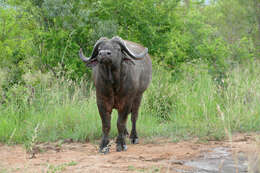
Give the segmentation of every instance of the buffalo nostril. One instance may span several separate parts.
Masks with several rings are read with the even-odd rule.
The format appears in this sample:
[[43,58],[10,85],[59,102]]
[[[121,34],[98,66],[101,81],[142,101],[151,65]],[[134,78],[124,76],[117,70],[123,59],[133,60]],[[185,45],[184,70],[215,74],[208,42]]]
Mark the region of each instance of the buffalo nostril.
[[101,61],[101,63],[105,64],[109,64],[112,63],[111,59],[107,58],[102,58]]

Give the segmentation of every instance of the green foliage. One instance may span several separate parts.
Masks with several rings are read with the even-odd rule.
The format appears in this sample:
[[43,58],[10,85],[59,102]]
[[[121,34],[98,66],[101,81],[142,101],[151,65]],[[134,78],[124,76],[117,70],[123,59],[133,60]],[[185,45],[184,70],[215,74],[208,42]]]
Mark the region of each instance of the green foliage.
[[[55,75],[59,74],[75,80],[87,73],[88,79],[90,76],[90,70],[86,69],[78,57],[78,51],[81,46],[89,55],[96,40],[103,36],[110,37],[118,35],[126,39],[141,43],[149,48],[150,54],[154,56],[154,60],[160,64],[166,66],[168,70],[177,72],[182,63],[197,61],[198,59],[202,60],[209,65],[209,70],[212,76],[218,80],[223,79],[232,61],[240,62],[248,59],[252,59],[256,56],[255,37],[257,32],[256,25],[256,13],[253,7],[253,0],[251,0],[246,3],[239,0],[233,0],[228,2],[222,1],[205,6],[202,1],[190,1],[185,7],[177,0],[166,1],[154,0],[150,0],[140,1],[136,0],[130,1],[125,0],[115,1],[109,0],[89,1],[75,0],[77,1],[51,0],[28,0],[24,1],[14,0],[10,0],[7,7],[2,9],[2,24],[6,39],[6,42],[0,42],[0,50],[2,50],[2,55],[1,64],[10,66],[19,64],[19,68],[13,71],[13,81],[10,85],[16,83],[23,82],[21,77],[26,71],[28,67],[45,72],[50,71]],[[23,36],[18,41],[11,38],[15,36]],[[231,13],[228,12],[230,6],[234,6]],[[33,61],[29,66],[24,65],[30,61]],[[242,22],[237,22],[236,18],[241,18]],[[12,28],[11,32],[6,32],[8,28]],[[248,8],[241,8],[248,5]],[[30,19],[29,22],[24,19]]]
[[163,52],[166,52],[168,49],[168,43],[170,39],[168,34],[174,27],[175,20],[174,11],[178,1],[174,0],[170,1],[148,0],[143,1],[133,0],[135,1],[119,0],[115,1],[111,0],[103,0],[93,4],[96,10],[93,14],[98,17],[102,20],[106,21],[111,19],[118,24],[118,29],[117,34],[121,36],[126,39],[130,39],[134,41],[140,42],[147,46],[152,54]]
[[[260,35],[260,7],[260,2],[257,0],[250,0],[246,1],[240,0],[230,0],[226,1],[224,0],[220,0],[215,4],[207,7],[203,13],[205,15],[209,17],[205,20],[213,26],[215,26],[218,31],[218,35],[222,36],[231,46],[230,53],[232,59],[240,61],[244,57],[244,53],[252,55],[259,58],[259,52],[260,48],[259,45]],[[243,43],[246,39],[248,45],[246,49],[242,48],[244,52],[240,54],[241,46],[241,40]],[[248,55],[249,59],[252,56]]]
[[[22,74],[26,71],[30,59],[34,51],[32,42],[36,24],[29,13],[20,11],[21,10],[10,7],[0,7],[0,50],[1,54],[0,55],[0,67],[6,75],[1,83],[1,89],[5,90],[12,85],[20,83]],[[29,68],[33,68],[31,65]]]
[[[143,99],[138,127],[141,135],[146,136],[156,135],[189,137],[194,135],[199,136],[207,136],[219,139],[224,136],[224,129],[235,131],[259,130],[259,110],[257,106],[259,96],[259,63],[255,60],[259,57],[260,25],[260,2],[256,0],[218,0],[206,5],[202,1],[192,0],[183,2],[176,0],[165,1],[157,0],[100,0],[96,1],[88,0],[9,0],[0,2],[0,135],[0,140],[7,143],[28,142],[34,138],[36,126],[37,128],[37,141],[45,141],[70,138],[76,141],[81,141],[99,138],[101,134],[101,127],[90,77],[91,70],[86,68],[78,57],[78,49],[83,48],[86,55],[90,55],[96,40],[103,36],[110,37],[118,35],[125,39],[140,43],[149,48],[149,52],[153,61],[153,80]],[[116,117],[113,115],[113,123],[112,136],[116,136]]]
[[163,62],[167,64],[168,69],[175,69],[175,71],[179,71],[178,69],[182,63],[191,62],[201,60],[205,63],[209,65],[209,70],[211,75],[215,78],[219,80],[224,77],[229,65],[228,60],[230,55],[229,51],[230,47],[222,38],[217,36],[217,30],[213,27],[205,22],[206,16],[202,16],[204,15],[194,7],[195,8],[190,8],[186,15],[180,15],[181,20],[179,20],[178,30],[171,33],[171,38],[173,38],[170,43],[169,49],[171,50],[166,53]]

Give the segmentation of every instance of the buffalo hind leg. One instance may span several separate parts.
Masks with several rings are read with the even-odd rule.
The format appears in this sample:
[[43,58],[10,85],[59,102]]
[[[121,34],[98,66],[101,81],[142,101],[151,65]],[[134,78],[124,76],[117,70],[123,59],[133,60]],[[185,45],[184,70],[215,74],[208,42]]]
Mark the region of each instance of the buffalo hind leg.
[[133,104],[131,112],[131,116],[132,128],[130,136],[130,140],[132,144],[138,144],[139,142],[137,133],[136,128],[136,122],[138,118],[138,113],[140,105],[142,98],[142,94],[137,97],[135,99],[133,103]]
[[108,147],[109,141],[109,135],[111,124],[111,115],[112,109],[107,108],[102,104],[98,104],[98,107],[100,115],[102,122],[102,126],[103,136],[100,144],[99,151],[101,153],[107,154],[109,151],[109,145]]
[[130,111],[130,110],[129,106],[127,106],[122,110],[118,111],[118,117],[117,124],[118,132],[118,136],[116,140],[116,149],[118,152],[127,150],[127,147],[125,141],[125,137],[127,134],[128,133],[126,127],[127,118]]

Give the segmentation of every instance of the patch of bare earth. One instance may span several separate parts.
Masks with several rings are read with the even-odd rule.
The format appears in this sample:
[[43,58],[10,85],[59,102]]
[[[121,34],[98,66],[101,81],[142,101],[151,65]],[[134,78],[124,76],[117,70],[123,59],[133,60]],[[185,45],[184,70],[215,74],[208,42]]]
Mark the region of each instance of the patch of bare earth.
[[176,170],[191,170],[191,167],[184,166],[184,162],[198,157],[204,153],[209,152],[214,148],[221,146],[230,148],[234,154],[241,152],[247,153],[249,154],[259,152],[259,139],[257,134],[238,134],[233,136],[232,141],[210,141],[206,143],[203,143],[196,139],[188,141],[173,143],[166,139],[155,139],[151,142],[147,144],[145,141],[141,141],[138,145],[128,144],[128,150],[123,152],[115,152],[115,144],[112,144],[109,155],[99,154],[97,145],[90,143],[64,143],[60,145],[56,144],[40,144],[38,148],[40,152],[35,154],[35,158],[31,158],[31,154],[26,153],[24,147],[20,145],[12,146],[0,145],[0,173],[11,172],[27,173],[52,172],[88,173],[123,172],[176,172]]

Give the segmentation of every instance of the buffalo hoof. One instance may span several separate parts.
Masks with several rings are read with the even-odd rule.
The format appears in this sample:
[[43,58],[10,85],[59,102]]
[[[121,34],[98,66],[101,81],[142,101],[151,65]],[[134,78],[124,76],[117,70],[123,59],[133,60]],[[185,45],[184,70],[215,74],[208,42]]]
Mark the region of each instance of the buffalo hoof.
[[125,145],[117,144],[116,149],[117,152],[126,151],[127,150],[127,146]]
[[137,138],[130,138],[131,144],[138,144],[139,143],[139,139]]
[[105,154],[109,153],[109,152],[111,145],[110,143],[109,145],[109,140],[105,139],[102,139],[99,149],[99,152]]
[[107,146],[103,148],[98,149],[100,150],[98,151],[103,154],[108,154],[110,150],[110,148],[111,147]]

